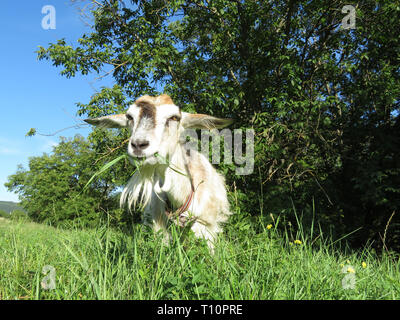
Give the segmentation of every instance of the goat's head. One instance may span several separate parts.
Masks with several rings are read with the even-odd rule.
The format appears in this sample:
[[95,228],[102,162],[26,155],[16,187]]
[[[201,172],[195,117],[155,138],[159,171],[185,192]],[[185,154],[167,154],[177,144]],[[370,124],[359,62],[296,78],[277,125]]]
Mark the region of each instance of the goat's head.
[[179,107],[175,105],[171,98],[164,94],[157,97],[147,96],[142,96],[129,108],[125,114],[110,115],[97,118],[87,119],[85,121],[90,124],[107,128],[117,128],[128,127],[131,132],[131,136],[128,147],[128,155],[133,158],[144,158],[146,162],[153,160],[155,155],[158,154],[167,159],[174,151],[178,143],[180,136],[186,128],[197,129],[205,129],[222,128],[232,123],[232,119],[223,119],[203,114],[192,114],[181,111]]

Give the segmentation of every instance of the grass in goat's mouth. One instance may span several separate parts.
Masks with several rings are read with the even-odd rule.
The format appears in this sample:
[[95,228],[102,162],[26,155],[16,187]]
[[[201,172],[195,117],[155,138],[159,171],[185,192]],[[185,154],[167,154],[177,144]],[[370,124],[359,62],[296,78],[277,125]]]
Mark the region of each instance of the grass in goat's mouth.
[[[100,175],[109,169],[114,165],[120,161],[129,157],[127,156],[129,155],[125,154],[114,159],[107,163],[96,172],[94,174],[89,180],[83,188],[82,192],[83,191],[85,191],[93,180],[98,176]],[[141,163],[137,163],[134,158],[132,158],[135,163],[136,168],[135,169],[132,173],[131,176],[140,168]]]
[[[163,164],[167,164],[169,168],[175,172],[184,176],[188,176],[188,175],[178,170],[181,170],[175,165],[170,162],[169,159],[166,158],[158,154],[158,152],[157,152],[153,155],[157,158],[161,160]],[[175,167],[172,167],[173,166]]]
[[[129,157],[127,154],[124,154],[108,162],[96,172],[93,175],[86,184],[81,191],[85,191],[93,180],[100,175],[109,169],[114,165],[120,161]],[[187,174],[180,171],[182,169],[177,168],[177,166],[173,164],[166,158],[162,156],[157,152],[152,155],[153,156],[158,159],[162,161],[159,161],[164,164],[167,164],[170,169],[177,173],[182,175],[187,176]],[[134,171],[132,172],[131,177],[138,169],[140,172],[140,168],[143,163],[147,158],[146,157],[140,158],[136,158],[130,157],[133,161],[134,162],[136,167]],[[140,159],[139,161],[137,160]]]

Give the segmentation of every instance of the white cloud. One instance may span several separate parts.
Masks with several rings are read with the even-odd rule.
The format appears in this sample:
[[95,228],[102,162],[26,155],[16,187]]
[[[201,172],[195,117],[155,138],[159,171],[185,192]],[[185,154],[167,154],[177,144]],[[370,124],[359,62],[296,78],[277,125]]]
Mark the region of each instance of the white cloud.
[[43,138],[44,140],[44,142],[40,149],[42,153],[43,152],[47,152],[48,153],[52,151],[54,147],[58,145],[58,142],[55,141],[48,138]]
[[14,141],[11,141],[13,140],[2,137],[0,137],[0,155],[19,155],[22,153],[20,149],[15,146],[20,145]]
[[11,148],[4,146],[0,146],[0,154],[3,155],[17,155],[21,153],[21,151],[17,149],[13,148]]

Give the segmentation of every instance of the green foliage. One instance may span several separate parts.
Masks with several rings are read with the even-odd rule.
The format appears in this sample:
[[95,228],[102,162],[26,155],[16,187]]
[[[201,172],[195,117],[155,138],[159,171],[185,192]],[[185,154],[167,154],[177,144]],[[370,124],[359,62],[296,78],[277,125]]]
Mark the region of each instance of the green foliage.
[[31,128],[26,134],[25,136],[27,137],[31,137],[35,135],[36,134],[36,130],[35,128]]
[[10,176],[6,186],[9,190],[19,193],[21,205],[27,212],[30,219],[37,222],[44,222],[50,224],[67,226],[72,222],[81,224],[83,226],[95,226],[101,221],[110,220],[114,223],[126,223],[126,218],[122,214],[118,206],[117,188],[123,183],[124,176],[119,174],[128,163],[120,163],[118,169],[111,169],[95,179],[84,189],[85,185],[93,175],[103,164],[100,160],[98,154],[93,150],[94,146],[77,134],[73,139],[61,138],[60,143],[54,147],[52,154],[29,158],[29,170],[24,169],[20,165],[16,174]]
[[5,211],[0,209],[0,218],[10,218],[10,214]]
[[25,222],[29,221],[29,218],[26,212],[22,210],[17,209],[13,211],[12,211],[9,216],[12,220],[16,221]]
[[[341,30],[343,1],[230,1],[226,0],[198,1],[99,1],[91,6],[94,24],[92,32],[81,36],[75,49],[63,39],[47,48],[39,47],[38,58],[50,60],[56,66],[62,66],[61,74],[69,77],[107,69],[117,83],[111,88],[102,88],[87,104],[77,103],[79,115],[98,116],[124,110],[130,101],[144,94],[154,94],[161,90],[171,95],[177,104],[188,110],[235,118],[237,128],[254,128],[256,133],[255,157],[255,174],[238,178],[230,167],[220,166],[227,175],[229,183],[247,195],[239,200],[241,208],[253,215],[261,214],[260,208],[286,214],[286,219],[294,221],[291,207],[306,208],[313,200],[321,214],[315,218],[328,229],[334,224],[337,234],[347,233],[362,226],[362,231],[354,234],[355,245],[371,239],[381,243],[380,237],[391,214],[399,208],[400,200],[399,134],[400,78],[399,67],[400,37],[400,11],[396,2],[385,0],[377,1],[367,0],[357,5],[355,30]],[[396,214],[387,233],[392,246],[400,246],[397,226],[400,215]],[[104,144],[117,145],[117,137],[94,133],[92,138],[104,152]]]

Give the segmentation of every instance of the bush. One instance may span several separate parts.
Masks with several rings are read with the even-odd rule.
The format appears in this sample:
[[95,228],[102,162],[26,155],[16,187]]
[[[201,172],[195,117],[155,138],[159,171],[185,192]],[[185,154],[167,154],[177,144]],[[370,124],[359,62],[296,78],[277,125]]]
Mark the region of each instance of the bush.
[[13,211],[12,211],[10,215],[9,216],[12,220],[17,221],[28,221],[29,219],[27,213],[22,210],[17,209]]
[[10,218],[10,214],[3,210],[0,210],[0,217],[5,218]]

